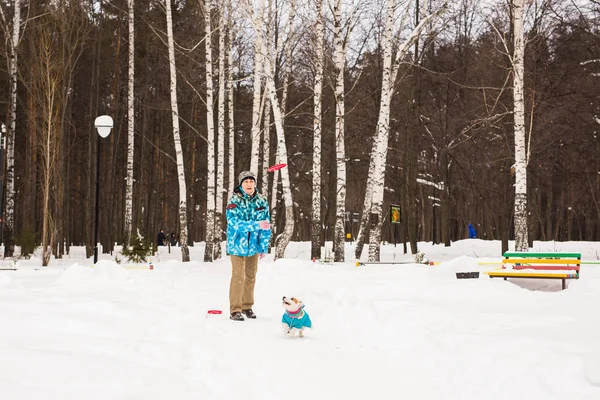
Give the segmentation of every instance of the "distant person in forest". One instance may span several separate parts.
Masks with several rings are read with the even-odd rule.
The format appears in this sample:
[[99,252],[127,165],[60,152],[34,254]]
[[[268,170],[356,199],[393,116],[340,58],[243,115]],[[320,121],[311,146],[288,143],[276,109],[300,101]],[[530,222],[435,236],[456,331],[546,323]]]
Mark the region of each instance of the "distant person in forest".
[[166,237],[164,232],[162,228],[161,228],[157,236],[157,246],[162,246],[166,245]]
[[471,223],[468,226],[469,234],[469,238],[477,238],[475,229]]
[[177,238],[174,232],[171,232],[169,238],[171,247],[172,246],[177,246]]
[[227,228],[227,252],[230,256],[232,267],[229,295],[230,305],[230,319],[237,321],[244,321],[242,314],[252,319],[257,318],[252,309],[254,302],[254,291],[258,264],[258,260],[264,258],[267,252],[271,236],[269,206],[266,197],[259,192],[256,187],[256,175],[250,171],[242,171],[238,177],[238,185],[234,188],[234,192],[226,208]]

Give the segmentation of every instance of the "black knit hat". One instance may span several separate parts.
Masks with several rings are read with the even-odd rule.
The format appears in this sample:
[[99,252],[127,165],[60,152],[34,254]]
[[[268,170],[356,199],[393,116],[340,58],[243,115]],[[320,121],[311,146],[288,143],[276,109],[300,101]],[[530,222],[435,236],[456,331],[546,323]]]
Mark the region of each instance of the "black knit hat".
[[253,172],[249,171],[242,171],[238,176],[238,185],[239,183],[240,187],[244,180],[249,179],[251,179],[255,181],[256,183],[256,176]]

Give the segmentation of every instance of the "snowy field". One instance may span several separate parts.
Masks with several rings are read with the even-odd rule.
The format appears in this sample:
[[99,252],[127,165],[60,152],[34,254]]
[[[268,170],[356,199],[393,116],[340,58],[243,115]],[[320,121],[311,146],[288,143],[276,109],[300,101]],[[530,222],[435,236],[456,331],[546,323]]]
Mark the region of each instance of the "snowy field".
[[[1,260],[1,268],[18,268],[14,271],[0,271],[0,399],[94,400],[99,399],[197,399],[304,399],[512,399],[600,399],[600,264],[583,264],[579,281],[570,281],[567,290],[560,291],[560,280],[494,280],[481,273],[479,279],[456,279],[455,272],[483,271],[499,268],[500,241],[462,240],[447,248],[424,243],[419,246],[429,260],[442,262],[434,266],[414,264],[357,266],[352,262],[331,265],[310,262],[310,243],[290,243],[285,258],[274,262],[271,256],[260,262],[256,289],[255,320],[235,322],[228,320],[229,261],[181,263],[178,249],[161,248],[152,266],[118,266],[108,254],[93,268],[91,259],[85,260],[82,248],[73,248],[69,259],[53,260],[50,267],[42,268],[40,259],[18,261]],[[303,339],[284,337],[280,327],[283,295],[303,299],[314,326]],[[532,251],[581,251],[584,263],[600,261],[600,242],[535,242]],[[401,245],[382,248],[382,260],[413,261],[412,255],[403,255]],[[191,248],[192,260],[202,260],[203,245]],[[209,309],[223,310],[223,315],[207,315]],[[352,260],[353,247],[347,246],[347,260]]]

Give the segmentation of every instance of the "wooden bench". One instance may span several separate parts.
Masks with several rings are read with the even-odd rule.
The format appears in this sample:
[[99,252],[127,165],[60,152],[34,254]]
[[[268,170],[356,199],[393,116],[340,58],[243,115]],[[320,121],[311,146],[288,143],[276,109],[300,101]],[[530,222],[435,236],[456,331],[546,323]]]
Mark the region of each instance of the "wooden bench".
[[497,277],[505,278],[523,278],[546,279],[561,279],[562,283],[562,289],[566,289],[566,279],[579,279],[581,260],[581,253],[533,252],[505,252],[501,270],[490,271],[486,273],[492,278]]

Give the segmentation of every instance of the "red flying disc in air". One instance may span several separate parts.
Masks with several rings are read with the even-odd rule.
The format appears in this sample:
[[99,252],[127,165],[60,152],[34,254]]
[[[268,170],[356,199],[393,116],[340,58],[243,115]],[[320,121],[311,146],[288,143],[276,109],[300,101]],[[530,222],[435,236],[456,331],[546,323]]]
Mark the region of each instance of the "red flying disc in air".
[[220,310],[209,310],[208,309],[207,314],[222,314],[222,311]]
[[287,164],[283,163],[279,164],[277,164],[270,167],[269,167],[267,171],[270,173],[281,169],[285,167],[286,167]]

